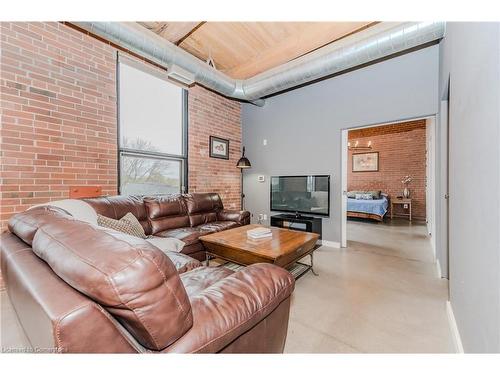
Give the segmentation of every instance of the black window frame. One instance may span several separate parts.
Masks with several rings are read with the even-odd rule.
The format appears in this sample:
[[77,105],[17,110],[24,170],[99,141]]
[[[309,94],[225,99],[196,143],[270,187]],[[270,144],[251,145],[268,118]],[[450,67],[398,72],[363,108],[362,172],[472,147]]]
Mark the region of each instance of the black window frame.
[[117,120],[117,191],[120,196],[122,193],[121,188],[122,172],[122,160],[123,156],[141,157],[149,159],[157,159],[177,161],[181,162],[181,180],[180,193],[188,193],[188,90],[182,87],[182,148],[182,155],[177,155],[166,153],[154,152],[122,148],[120,144],[121,133],[120,118],[120,63],[128,63],[132,66],[146,73],[150,74],[155,68],[151,66],[146,62],[138,61],[134,60],[130,57],[117,52],[116,67],[116,86]]

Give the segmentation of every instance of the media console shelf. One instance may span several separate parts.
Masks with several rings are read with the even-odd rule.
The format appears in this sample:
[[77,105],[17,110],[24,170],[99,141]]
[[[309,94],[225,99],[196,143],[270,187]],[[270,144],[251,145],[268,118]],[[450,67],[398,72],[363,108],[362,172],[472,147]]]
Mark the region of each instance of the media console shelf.
[[319,239],[323,238],[322,237],[322,220],[321,218],[306,216],[301,216],[297,217],[294,215],[279,214],[281,215],[274,215],[270,217],[270,222],[271,226],[296,230],[315,233],[319,234]]

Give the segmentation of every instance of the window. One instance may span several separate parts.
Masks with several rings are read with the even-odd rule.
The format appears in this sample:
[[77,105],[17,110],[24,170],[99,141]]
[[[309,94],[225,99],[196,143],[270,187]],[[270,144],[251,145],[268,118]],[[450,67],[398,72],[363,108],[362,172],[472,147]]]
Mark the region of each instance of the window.
[[120,56],[119,65],[119,137],[120,193],[124,195],[137,194],[143,195],[166,194],[184,192],[186,184],[187,147],[186,142],[186,112],[187,100],[185,90],[168,81],[162,72],[139,62]]

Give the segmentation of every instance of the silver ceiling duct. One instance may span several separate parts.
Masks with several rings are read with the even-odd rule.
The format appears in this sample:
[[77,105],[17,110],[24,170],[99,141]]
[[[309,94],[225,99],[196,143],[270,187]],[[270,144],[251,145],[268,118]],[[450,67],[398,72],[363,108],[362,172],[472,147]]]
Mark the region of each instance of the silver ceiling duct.
[[204,62],[137,23],[107,22],[73,22],[76,26],[133,52],[168,69],[176,65],[193,74],[196,82],[225,96],[251,102],[257,105],[264,105],[262,98],[337,73],[393,55],[444,38],[445,22],[381,23],[284,64],[245,80],[233,79],[215,69]]

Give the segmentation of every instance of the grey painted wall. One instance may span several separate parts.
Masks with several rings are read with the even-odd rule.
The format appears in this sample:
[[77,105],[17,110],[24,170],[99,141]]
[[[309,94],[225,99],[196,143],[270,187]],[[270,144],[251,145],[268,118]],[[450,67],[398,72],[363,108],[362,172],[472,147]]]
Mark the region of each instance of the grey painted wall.
[[[253,168],[244,171],[245,207],[254,214],[254,222],[258,213],[269,214],[269,175],[328,174],[332,176],[331,197],[331,216],[323,221],[323,236],[325,240],[340,242],[341,220],[341,129],[401,120],[436,114],[438,110],[438,99],[439,47],[436,45],[295,90],[268,99],[262,108],[247,104],[242,107],[243,142]],[[267,178],[264,183],[257,181],[257,175],[263,175]],[[268,142],[266,146],[262,145],[265,138]]]
[[470,352],[500,352],[500,155],[500,23],[448,23],[445,40],[440,44],[440,96],[445,96],[446,84],[450,78],[449,123],[450,128],[449,223],[449,259],[450,299],[465,351]]

